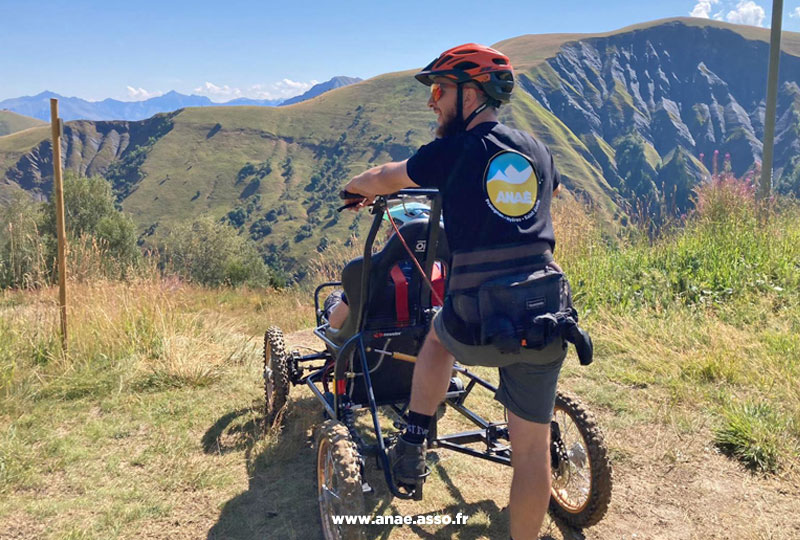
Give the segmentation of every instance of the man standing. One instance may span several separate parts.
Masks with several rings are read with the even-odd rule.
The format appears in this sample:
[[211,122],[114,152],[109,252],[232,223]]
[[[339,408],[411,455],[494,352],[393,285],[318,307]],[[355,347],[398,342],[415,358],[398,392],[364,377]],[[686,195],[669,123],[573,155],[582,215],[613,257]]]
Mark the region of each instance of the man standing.
[[377,196],[415,187],[438,188],[442,194],[445,231],[453,256],[451,277],[444,306],[434,319],[415,366],[407,429],[389,453],[396,482],[411,485],[422,483],[425,473],[425,439],[437,407],[443,400],[451,375],[454,357],[464,364],[500,367],[500,384],[496,397],[508,410],[513,472],[509,506],[512,537],[518,540],[537,538],[550,498],[549,426],[555,398],[557,378],[567,349],[560,338],[542,350],[520,349],[502,352],[482,338],[488,330],[480,320],[477,290],[486,279],[539,269],[551,263],[555,242],[550,211],[551,198],[561,183],[549,149],[527,133],[506,127],[497,120],[498,106],[509,101],[514,85],[513,68],[507,56],[491,48],[469,43],[444,52],[415,77],[432,90],[427,104],[437,115],[437,138],[406,161],[387,163],[355,176],[344,189],[363,196],[362,207]]

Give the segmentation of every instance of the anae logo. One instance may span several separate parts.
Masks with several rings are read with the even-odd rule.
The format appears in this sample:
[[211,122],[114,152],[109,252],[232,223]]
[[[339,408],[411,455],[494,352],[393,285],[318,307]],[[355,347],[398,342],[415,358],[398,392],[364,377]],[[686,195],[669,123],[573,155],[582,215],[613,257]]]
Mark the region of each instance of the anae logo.
[[539,181],[531,163],[526,157],[519,153],[511,151],[504,151],[497,154],[490,160],[486,170],[485,179],[485,187],[489,204],[501,215],[511,218],[518,218],[534,210],[538,196],[539,186]]

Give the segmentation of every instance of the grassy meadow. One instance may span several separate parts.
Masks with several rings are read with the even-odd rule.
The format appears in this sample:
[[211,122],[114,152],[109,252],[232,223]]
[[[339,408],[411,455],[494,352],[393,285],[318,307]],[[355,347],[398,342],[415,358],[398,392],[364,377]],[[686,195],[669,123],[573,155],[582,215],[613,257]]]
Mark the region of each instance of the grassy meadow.
[[[0,291],[0,538],[89,539],[128,538],[312,538],[319,535],[311,433],[322,412],[307,389],[293,387],[283,429],[264,430],[262,424],[261,336],[268,325],[279,325],[287,334],[313,326],[313,303],[307,286],[283,290],[204,288],[161,274],[150,268],[125,281],[78,279],[70,281],[70,328],[67,351],[58,340],[57,291],[51,287]],[[604,431],[615,468],[615,492],[607,519],[587,532],[587,538],[727,538],[789,538],[800,528],[800,518],[791,509],[800,476],[800,271],[800,207],[779,201],[757,214],[749,191],[731,180],[701,189],[696,213],[655,239],[638,232],[614,239],[578,203],[564,198],[556,203],[557,257],[570,277],[582,319],[595,341],[595,364],[582,369],[571,352],[560,382],[594,410]],[[506,538],[509,470],[440,450],[423,502],[395,501],[388,497],[372,461],[367,475],[377,493],[366,500],[374,514],[470,513],[467,527],[368,528],[368,538]],[[315,267],[317,275],[329,274],[349,254],[326,252]],[[486,394],[470,405],[486,414],[503,417],[498,405]],[[443,421],[443,429],[459,427],[460,421],[451,410]],[[311,346],[313,342],[296,336],[289,345]],[[548,524],[550,538],[562,538],[555,524]]]
[[40,120],[22,115],[6,110],[0,110],[0,136],[6,135],[27,129],[33,127],[44,125],[44,122]]

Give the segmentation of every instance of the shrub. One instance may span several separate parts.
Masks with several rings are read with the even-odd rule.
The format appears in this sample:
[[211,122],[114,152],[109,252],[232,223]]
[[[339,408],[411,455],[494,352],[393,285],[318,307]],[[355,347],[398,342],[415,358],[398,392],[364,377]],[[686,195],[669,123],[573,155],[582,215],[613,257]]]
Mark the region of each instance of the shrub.
[[779,456],[785,453],[783,448],[791,439],[784,436],[792,429],[791,420],[782,415],[767,403],[746,403],[727,407],[724,413],[724,424],[715,431],[715,443],[725,454],[738,459],[751,469],[767,472],[778,472]]
[[[69,275],[84,279],[101,276],[114,278],[126,276],[142,262],[132,219],[117,208],[110,184],[102,177],[82,177],[68,170],[64,178],[65,227],[67,236]],[[0,225],[4,233],[0,238],[0,287],[38,287],[56,278],[57,234],[55,200],[42,204],[36,203],[23,193],[12,197],[8,204],[0,208]]]
[[300,228],[297,233],[294,240],[295,243],[298,243],[307,238],[311,237],[313,232],[311,225],[307,224],[303,224]]
[[250,237],[254,240],[259,240],[267,235],[271,234],[272,230],[271,226],[266,218],[261,218],[252,224],[249,229],[250,233]]
[[25,194],[19,193],[14,195],[6,205],[0,205],[0,288],[41,286],[50,280],[49,266],[46,262],[47,257],[39,228],[41,217],[41,205],[36,203]]
[[[64,177],[65,226],[68,240],[72,242],[81,237],[90,237],[119,265],[123,267],[134,265],[140,262],[141,253],[138,249],[133,221],[116,206],[111,187],[107,180],[99,176],[83,177],[68,170]],[[50,260],[55,259],[57,237],[56,226],[55,201],[51,199],[45,206],[41,231],[48,239],[48,256]]]
[[220,223],[209,217],[204,217],[191,222],[176,226],[165,237],[161,251],[162,255],[162,266],[190,281],[208,286],[232,285],[237,286],[244,284],[255,286],[267,286],[272,284],[270,272],[253,244],[243,237],[238,235],[236,230],[226,223]]
[[717,176],[709,183],[698,186],[695,190],[695,203],[694,218],[702,224],[716,226],[742,223],[746,223],[751,225],[755,224],[755,185],[748,179],[738,179],[730,174],[722,174]]
[[228,221],[233,227],[240,228],[243,226],[247,218],[247,214],[245,210],[241,207],[237,207],[233,210],[229,211],[226,217]]

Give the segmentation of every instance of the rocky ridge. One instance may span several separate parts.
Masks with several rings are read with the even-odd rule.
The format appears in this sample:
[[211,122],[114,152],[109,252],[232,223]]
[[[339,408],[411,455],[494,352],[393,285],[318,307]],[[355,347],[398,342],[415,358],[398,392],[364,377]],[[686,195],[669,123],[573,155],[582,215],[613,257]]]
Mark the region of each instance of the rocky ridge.
[[[608,37],[589,39],[565,44],[555,57],[520,77],[521,86],[586,142],[598,137],[614,148],[618,139],[633,132],[641,136],[663,159],[679,145],[695,156],[706,155],[705,165],[711,169],[710,157],[716,149],[722,154],[730,154],[733,172],[741,176],[761,158],[764,121],[768,44],[746,39],[732,30],[709,27],[692,27],[676,22],[656,27]],[[800,149],[797,133],[800,122],[800,88],[795,80],[800,73],[800,58],[782,53],[775,160],[776,169],[781,170]],[[592,154],[602,166],[607,180],[612,186],[620,183],[613,161],[599,144],[588,144]]]

